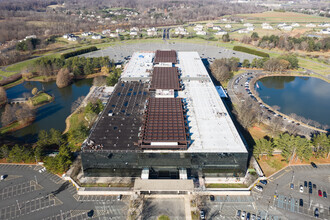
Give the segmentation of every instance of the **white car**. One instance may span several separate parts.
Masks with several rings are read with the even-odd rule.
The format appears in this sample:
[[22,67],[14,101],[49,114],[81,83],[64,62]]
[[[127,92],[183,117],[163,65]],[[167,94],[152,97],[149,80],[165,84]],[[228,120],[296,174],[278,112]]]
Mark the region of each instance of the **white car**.
[[263,187],[259,185],[256,185],[254,188],[259,191],[262,192],[263,191]]
[[304,186],[300,185],[300,191],[299,189],[300,193],[303,193],[304,189],[303,191],[303,187]]
[[242,220],[246,219],[245,218],[246,213],[247,212],[243,211],[241,217]]

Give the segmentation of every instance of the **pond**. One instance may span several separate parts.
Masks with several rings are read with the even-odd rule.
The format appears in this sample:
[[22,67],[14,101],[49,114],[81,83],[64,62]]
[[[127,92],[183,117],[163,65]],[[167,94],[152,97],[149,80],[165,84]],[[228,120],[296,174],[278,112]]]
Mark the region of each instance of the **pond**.
[[270,106],[279,106],[279,111],[287,115],[294,113],[307,119],[310,119],[324,125],[330,126],[330,84],[320,79],[311,77],[278,76],[271,77],[266,77],[257,81],[259,88],[256,88],[260,98],[267,104]]
[[30,142],[35,141],[38,134],[40,130],[49,130],[52,128],[62,131],[66,130],[65,129],[65,120],[71,113],[71,109],[73,102],[77,100],[79,97],[87,95],[89,91],[92,84],[92,79],[84,79],[76,81],[71,85],[67,87],[59,89],[56,85],[55,81],[42,83],[40,82],[25,82],[13,87],[6,90],[8,99],[19,98],[25,95],[31,94],[31,90],[36,87],[39,90],[43,89],[47,93],[54,96],[55,98],[53,102],[44,105],[38,108],[36,115],[36,120],[30,125],[26,127],[16,131],[11,135],[26,142]]

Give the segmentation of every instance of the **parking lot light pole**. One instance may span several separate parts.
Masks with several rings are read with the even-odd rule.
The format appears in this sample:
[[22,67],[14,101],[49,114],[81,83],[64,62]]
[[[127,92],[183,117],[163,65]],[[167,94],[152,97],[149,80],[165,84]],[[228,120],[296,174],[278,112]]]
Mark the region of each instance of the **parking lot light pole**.
[[21,210],[19,205],[18,200],[16,200],[18,208],[21,214]]

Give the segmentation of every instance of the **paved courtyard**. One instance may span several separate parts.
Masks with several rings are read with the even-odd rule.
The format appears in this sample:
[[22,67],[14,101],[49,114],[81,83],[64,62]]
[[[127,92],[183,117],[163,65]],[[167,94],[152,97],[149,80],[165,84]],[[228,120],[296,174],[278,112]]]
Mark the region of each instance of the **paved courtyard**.
[[182,198],[160,198],[158,199],[146,199],[144,202],[142,214],[142,219],[145,220],[156,220],[158,216],[162,215],[166,215],[172,220],[185,220],[185,216],[184,199]]

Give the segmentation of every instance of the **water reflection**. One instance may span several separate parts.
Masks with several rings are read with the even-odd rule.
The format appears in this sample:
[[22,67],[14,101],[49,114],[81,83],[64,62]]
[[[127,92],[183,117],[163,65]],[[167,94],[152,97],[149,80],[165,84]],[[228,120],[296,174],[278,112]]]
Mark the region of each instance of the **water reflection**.
[[40,130],[49,130],[50,128],[54,128],[63,131],[65,128],[65,120],[67,116],[71,114],[71,109],[72,103],[76,100],[81,96],[86,96],[88,93],[92,83],[92,79],[86,79],[82,80],[78,80],[71,85],[67,87],[60,89],[57,87],[55,82],[47,82],[43,83],[37,82],[25,82],[21,84],[11,88],[7,90],[7,95],[9,99],[23,97],[23,93],[27,93],[31,94],[31,90],[36,87],[39,91],[43,88],[49,94],[54,96],[55,98],[53,102],[40,107],[37,111],[36,119],[33,124],[30,125],[13,133],[12,135],[27,142],[34,141],[37,135]]
[[280,111],[288,115],[294,113],[307,119],[310,119],[318,122],[322,124],[330,126],[330,84],[318,78],[306,77],[278,76],[274,77],[269,77],[263,78],[258,81],[259,88],[257,91],[264,102],[271,106],[276,105],[280,107]]

